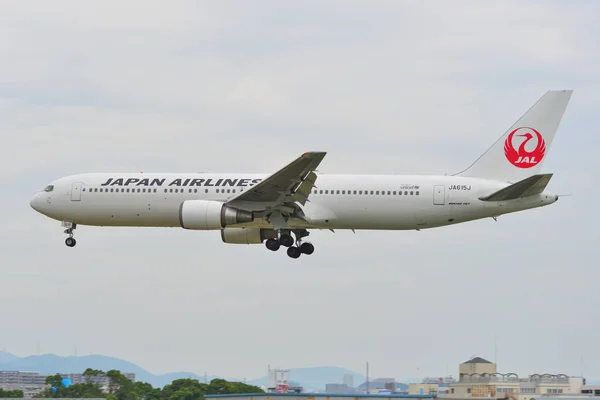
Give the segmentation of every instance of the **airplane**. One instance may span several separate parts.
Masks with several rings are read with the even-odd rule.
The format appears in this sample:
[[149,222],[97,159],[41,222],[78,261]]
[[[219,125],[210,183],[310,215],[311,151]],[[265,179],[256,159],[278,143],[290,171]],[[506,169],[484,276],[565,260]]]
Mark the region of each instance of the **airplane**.
[[74,230],[80,225],[124,227],[179,227],[189,230],[219,230],[223,242],[231,244],[264,244],[271,252],[286,246],[288,256],[294,259],[314,253],[314,245],[305,240],[312,230],[420,230],[457,224],[550,205],[558,200],[559,196],[545,189],[553,174],[540,172],[573,90],[549,90],[486,151],[465,170],[450,175],[377,175],[326,174],[316,170],[327,153],[318,151],[306,152],[273,174],[236,173],[89,173],[66,176],[52,182],[36,194],[30,202],[32,208],[43,215],[62,222],[68,247],[75,246]]

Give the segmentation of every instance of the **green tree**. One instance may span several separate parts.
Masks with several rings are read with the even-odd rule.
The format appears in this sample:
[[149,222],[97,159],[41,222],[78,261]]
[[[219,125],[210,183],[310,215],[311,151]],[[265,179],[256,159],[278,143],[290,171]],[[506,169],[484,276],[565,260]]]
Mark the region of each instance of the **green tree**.
[[194,379],[183,378],[172,381],[172,383],[164,387],[161,392],[161,398],[164,400],[198,400],[203,399],[204,395],[208,393],[208,385],[199,382],[198,380]]
[[241,382],[229,382],[231,393],[239,394],[264,393],[264,391],[259,387],[253,385],[249,385]]
[[5,390],[0,388],[0,398],[22,398],[24,397],[24,393],[20,390]]
[[86,383],[91,383],[94,379],[104,375],[104,371],[90,368],[87,368],[83,373],[84,379]]
[[111,370],[106,373],[106,375],[109,379],[109,394],[113,396],[118,400],[137,400],[134,383],[130,379],[123,375],[117,370]]
[[229,384],[230,383],[223,379],[213,379],[208,386],[208,393],[206,394],[231,394],[234,392],[231,392]]
[[89,382],[91,383],[74,384],[64,389],[62,397],[71,398],[101,398],[106,397],[106,394],[102,392],[102,391],[98,384]]
[[[162,389],[153,387],[149,383],[141,382],[134,383],[118,370],[112,370],[105,372],[88,368],[83,372],[85,383],[72,385],[65,387],[62,376],[58,375],[48,376],[45,382],[51,387],[36,397],[71,398],[106,398],[106,400],[203,400],[206,394],[239,394],[260,393],[264,392],[259,387],[239,382],[230,382],[223,379],[214,379],[208,384],[202,383],[195,379],[176,379]],[[105,375],[108,379],[108,393],[104,393],[98,384],[98,378]],[[0,390],[0,397],[23,397],[22,391],[19,395],[3,396]]]
[[56,398],[63,397],[65,386],[63,382],[63,377],[59,374],[54,375],[46,377],[46,384],[51,386],[47,390],[46,389],[47,393],[45,397],[52,397]]
[[141,400],[162,400],[162,395],[160,388],[153,388],[151,384],[144,382],[137,381],[134,385],[134,389],[136,397]]
[[208,392],[205,394],[239,394],[260,393],[265,392],[257,386],[249,385],[239,382],[229,382],[223,379],[213,379],[208,386]]

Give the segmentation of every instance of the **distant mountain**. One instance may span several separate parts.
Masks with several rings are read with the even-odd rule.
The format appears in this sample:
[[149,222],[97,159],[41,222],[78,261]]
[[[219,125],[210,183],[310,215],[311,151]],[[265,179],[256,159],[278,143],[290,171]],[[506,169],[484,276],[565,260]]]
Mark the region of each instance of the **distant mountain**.
[[[72,356],[64,357],[51,354],[20,358],[5,352],[0,352],[0,370],[36,371],[42,374],[71,373],[81,373],[88,368],[99,369],[105,371],[113,369],[136,374],[136,380],[149,383],[155,387],[162,387],[177,379],[186,378],[196,379],[203,382],[205,378],[189,372],[175,372],[159,375],[153,374],[131,362],[108,356],[96,355],[74,357]],[[328,383],[343,383],[344,375],[349,374],[353,376],[354,386],[358,386],[366,381],[365,376],[343,368],[331,366],[323,367],[295,368],[290,370],[290,384],[301,386],[308,390],[323,391]],[[268,377],[247,381],[248,384],[259,386],[268,386]],[[207,381],[217,378],[227,379],[234,382],[238,380],[217,376],[207,376]]]
[[[295,368],[290,369],[289,379],[303,387],[310,390],[317,390],[321,391],[325,389],[327,383],[343,383],[344,375],[349,374],[353,376],[354,385],[357,386],[365,381],[367,377],[350,370],[333,366],[325,366],[323,367]],[[246,382],[249,384],[260,386],[268,386],[268,377],[264,377]]]
[[0,364],[2,364],[17,360],[20,358],[10,353],[2,351],[0,351]]
[[[81,373],[88,368],[99,369],[105,371],[112,369],[118,370],[122,372],[130,372],[136,374],[136,380],[149,383],[155,387],[162,387],[176,379],[185,378],[197,379],[202,382],[205,378],[188,372],[175,372],[162,375],[155,375],[132,363],[127,361],[107,356],[97,355],[74,357],[63,357],[51,354],[50,355],[32,356],[10,359],[8,362],[0,363],[0,370],[15,370],[36,371],[42,374],[69,373]],[[212,376],[207,377],[209,382],[216,377]]]

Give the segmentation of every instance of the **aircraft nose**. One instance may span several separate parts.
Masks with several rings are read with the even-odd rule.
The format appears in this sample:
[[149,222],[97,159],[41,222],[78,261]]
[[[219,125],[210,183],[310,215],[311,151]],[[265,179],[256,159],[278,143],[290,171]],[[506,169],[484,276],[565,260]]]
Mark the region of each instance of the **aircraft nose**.
[[39,212],[41,212],[43,200],[41,196],[38,194],[32,198],[30,202],[30,206],[35,210]]

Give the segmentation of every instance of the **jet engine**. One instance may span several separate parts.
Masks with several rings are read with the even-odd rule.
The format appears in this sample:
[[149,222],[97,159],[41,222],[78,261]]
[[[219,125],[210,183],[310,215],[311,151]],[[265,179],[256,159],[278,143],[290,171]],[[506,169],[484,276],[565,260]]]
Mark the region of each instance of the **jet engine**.
[[180,205],[179,216],[181,227],[185,229],[198,230],[219,230],[224,228],[229,225],[233,225],[243,223],[251,223],[254,219],[254,214],[250,211],[240,210],[227,206],[223,203],[218,201],[198,200],[189,200],[184,202]]
[[246,228],[225,228],[221,230],[221,237],[223,242],[233,244],[261,244],[265,239],[276,238],[276,232],[272,229]]

